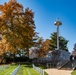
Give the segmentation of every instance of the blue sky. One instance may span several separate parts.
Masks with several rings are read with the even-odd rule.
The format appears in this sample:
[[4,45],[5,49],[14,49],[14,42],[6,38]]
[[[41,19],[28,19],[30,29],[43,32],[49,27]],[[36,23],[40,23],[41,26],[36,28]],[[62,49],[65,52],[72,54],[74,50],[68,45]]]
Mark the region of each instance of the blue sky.
[[[25,8],[29,7],[35,14],[34,18],[36,26],[36,31],[39,32],[39,36],[41,36],[45,39],[50,38],[51,33],[55,32],[56,30],[56,25],[55,27],[54,23],[57,17],[61,18],[60,19],[61,22],[62,20],[62,26],[60,26],[60,34],[58,35],[62,36],[68,40],[69,40],[68,47],[69,51],[71,52],[73,49],[73,47],[76,42],[76,33],[75,35],[76,29],[76,0],[17,0],[17,2],[18,2],[24,6],[24,8]],[[10,0],[0,0],[0,4],[4,4],[2,3],[7,2]]]

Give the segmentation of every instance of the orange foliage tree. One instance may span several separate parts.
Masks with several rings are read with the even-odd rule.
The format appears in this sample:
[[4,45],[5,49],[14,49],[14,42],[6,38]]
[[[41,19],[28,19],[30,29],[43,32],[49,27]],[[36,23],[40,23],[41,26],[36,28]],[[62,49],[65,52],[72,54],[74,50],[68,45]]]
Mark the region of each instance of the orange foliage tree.
[[49,51],[49,47],[50,41],[51,40],[47,39],[44,41],[42,37],[40,37],[37,42],[37,49],[39,50],[37,50],[39,54],[38,53],[39,57],[45,57],[48,51]]
[[34,13],[28,8],[25,9],[27,10],[24,10],[22,5],[16,2],[10,1],[8,3],[4,3],[4,4],[0,6],[0,33],[2,34],[2,38],[5,39],[4,45],[6,45],[6,50],[7,50],[15,54],[19,48],[20,49],[27,50],[27,52],[30,50],[28,49],[34,45],[34,40],[36,40],[35,36],[38,34],[35,32],[35,26],[33,18],[34,18]]

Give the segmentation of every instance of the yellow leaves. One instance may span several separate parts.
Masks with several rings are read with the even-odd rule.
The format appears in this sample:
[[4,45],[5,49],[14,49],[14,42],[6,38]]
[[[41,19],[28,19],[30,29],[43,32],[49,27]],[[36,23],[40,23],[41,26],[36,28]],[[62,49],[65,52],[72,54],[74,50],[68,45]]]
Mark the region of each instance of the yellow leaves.
[[39,52],[38,52],[40,56],[44,57],[45,55],[46,57],[46,53],[50,50],[49,49],[50,40],[48,39],[47,38],[44,42],[42,38],[40,38],[38,42],[38,43],[40,46]]
[[3,5],[0,5],[0,11],[2,11],[3,7]]
[[0,55],[1,55],[6,52],[8,51],[6,51],[6,47],[5,42],[7,41],[2,38],[2,40],[0,44]]
[[34,20],[33,21],[34,14],[31,9],[30,11],[27,7],[26,11],[23,11],[23,6],[20,4],[16,2],[14,3],[10,1],[10,2],[4,4],[2,8],[4,8],[2,10],[2,14],[0,18],[1,20],[0,24],[1,28],[0,26],[0,33],[1,31],[3,35],[3,39],[5,39],[5,41],[4,45],[6,46],[5,51],[9,51],[8,50],[12,52],[13,54],[16,50],[17,52],[18,47],[20,49],[24,49],[28,47],[29,48],[33,46],[34,45],[33,38],[34,36],[35,38],[36,33],[34,29],[35,29]]

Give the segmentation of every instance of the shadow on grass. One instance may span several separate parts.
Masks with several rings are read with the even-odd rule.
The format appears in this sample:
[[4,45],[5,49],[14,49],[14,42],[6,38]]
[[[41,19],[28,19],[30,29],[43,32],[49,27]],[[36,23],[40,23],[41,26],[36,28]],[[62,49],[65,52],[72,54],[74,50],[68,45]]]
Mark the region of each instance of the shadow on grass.
[[47,69],[46,65],[40,64],[36,64],[34,65],[43,69]]
[[24,65],[24,67],[32,68],[32,65]]
[[22,65],[25,67],[32,68],[32,64],[30,63],[25,63],[25,65]]

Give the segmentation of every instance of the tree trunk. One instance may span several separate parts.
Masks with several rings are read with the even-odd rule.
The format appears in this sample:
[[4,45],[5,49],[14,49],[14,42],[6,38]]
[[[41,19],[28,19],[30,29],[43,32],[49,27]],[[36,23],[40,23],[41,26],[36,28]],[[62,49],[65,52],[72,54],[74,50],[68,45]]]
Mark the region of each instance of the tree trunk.
[[29,48],[27,48],[27,55],[29,59]]
[[13,54],[13,62],[15,62],[15,54]]

